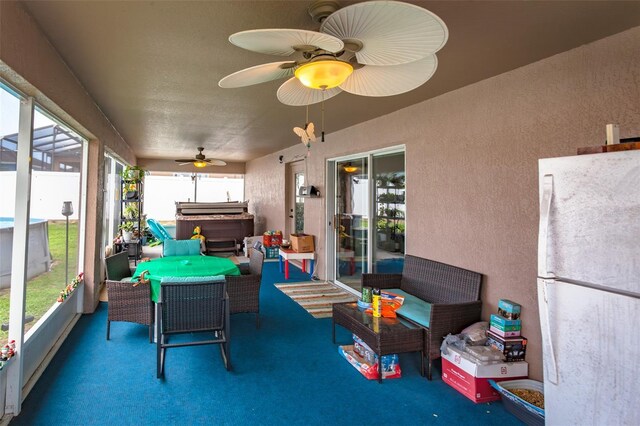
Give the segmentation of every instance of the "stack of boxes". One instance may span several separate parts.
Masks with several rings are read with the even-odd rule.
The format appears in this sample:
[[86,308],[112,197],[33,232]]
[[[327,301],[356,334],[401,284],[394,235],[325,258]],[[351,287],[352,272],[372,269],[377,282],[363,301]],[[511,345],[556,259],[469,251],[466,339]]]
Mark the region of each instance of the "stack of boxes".
[[487,343],[491,346],[503,352],[506,362],[524,361],[526,352],[527,339],[521,335],[521,319],[520,321],[521,305],[506,299],[500,299],[498,305],[498,314],[491,314],[490,328],[487,334]]
[[488,402],[500,399],[498,392],[489,384],[489,380],[499,381],[526,378],[528,374],[528,364],[524,361],[527,341],[521,334],[520,305],[505,299],[500,299],[498,306],[498,315],[491,315],[486,346],[467,346],[461,349],[448,345],[442,352],[442,380],[476,403]]
[[282,231],[272,231],[266,231],[263,235],[263,244],[265,256],[266,259],[275,259],[279,257],[279,248],[282,243]]

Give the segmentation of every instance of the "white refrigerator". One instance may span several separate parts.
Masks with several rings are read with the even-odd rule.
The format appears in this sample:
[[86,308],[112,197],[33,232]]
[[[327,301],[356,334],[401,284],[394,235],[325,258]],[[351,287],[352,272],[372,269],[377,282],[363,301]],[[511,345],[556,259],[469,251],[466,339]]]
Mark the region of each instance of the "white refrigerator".
[[546,159],[539,160],[540,219],[538,249],[538,299],[541,325],[544,368],[545,415],[546,425],[640,425],[640,151],[619,152]]

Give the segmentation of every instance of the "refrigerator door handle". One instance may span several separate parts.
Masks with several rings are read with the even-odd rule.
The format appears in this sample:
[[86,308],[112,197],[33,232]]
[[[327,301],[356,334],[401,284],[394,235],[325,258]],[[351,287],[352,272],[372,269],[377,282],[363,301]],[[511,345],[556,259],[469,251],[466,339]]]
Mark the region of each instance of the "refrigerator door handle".
[[544,175],[542,178],[542,195],[540,205],[539,232],[538,249],[538,276],[544,278],[553,277],[553,273],[548,271],[547,258],[548,260],[547,253],[550,213],[551,206],[553,195],[553,175]]
[[557,385],[559,381],[558,377],[557,364],[551,331],[551,327],[550,320],[548,302],[548,286],[553,284],[554,280],[541,279],[541,283],[542,297],[543,299],[539,305],[542,330],[543,346],[548,349],[548,363],[544,366],[546,366],[547,379],[552,383]]

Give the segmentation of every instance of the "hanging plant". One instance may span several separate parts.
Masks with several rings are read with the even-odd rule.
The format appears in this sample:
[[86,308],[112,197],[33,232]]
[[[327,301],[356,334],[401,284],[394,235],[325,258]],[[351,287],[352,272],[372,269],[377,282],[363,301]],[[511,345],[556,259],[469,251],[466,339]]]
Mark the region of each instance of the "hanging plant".
[[141,182],[144,177],[150,173],[148,171],[139,166],[126,166],[120,174],[121,179],[128,183],[136,183]]

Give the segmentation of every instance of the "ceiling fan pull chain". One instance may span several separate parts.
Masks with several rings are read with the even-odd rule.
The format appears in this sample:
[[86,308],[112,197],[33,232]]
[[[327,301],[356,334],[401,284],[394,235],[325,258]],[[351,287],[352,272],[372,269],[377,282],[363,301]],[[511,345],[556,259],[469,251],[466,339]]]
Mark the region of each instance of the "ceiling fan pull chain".
[[324,89],[322,92],[321,111],[321,142],[325,142],[324,122]]

